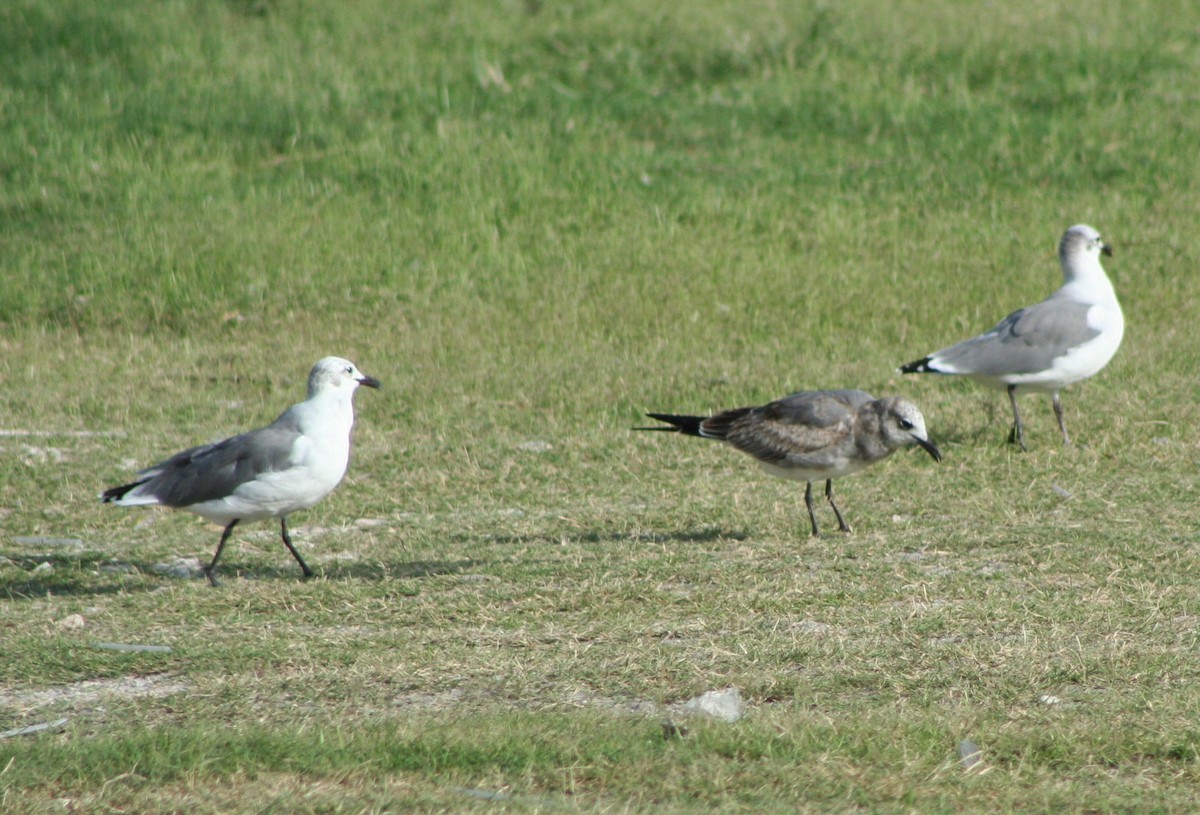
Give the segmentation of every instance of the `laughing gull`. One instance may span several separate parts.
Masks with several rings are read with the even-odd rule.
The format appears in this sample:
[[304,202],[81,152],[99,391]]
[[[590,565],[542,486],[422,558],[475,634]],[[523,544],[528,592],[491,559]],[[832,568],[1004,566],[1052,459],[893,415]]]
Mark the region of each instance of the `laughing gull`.
[[1083,224],[1070,227],[1061,238],[1058,251],[1065,285],[1041,302],[1011,313],[990,331],[901,366],[901,373],[932,373],[966,376],[988,386],[1007,390],[1015,422],[1009,439],[1026,449],[1016,396],[1019,391],[1051,392],[1053,407],[1065,444],[1070,444],[1059,395],[1064,386],[1091,377],[1103,369],[1115,354],[1125,332],[1123,315],[1111,283],[1101,265],[1100,254],[1112,256],[1112,249],[1094,228]]
[[877,400],[861,390],[800,391],[763,406],[731,409],[709,417],[647,413],[649,417],[665,422],[673,427],[642,427],[634,429],[675,432],[723,441],[757,459],[762,469],[773,476],[807,482],[804,496],[814,537],[820,535],[812,500],[812,481],[825,479],[825,494],[843,532],[851,531],[833,500],[832,479],[854,473],[883,459],[904,446],[918,444],[939,462],[942,454],[927,435],[923,416],[914,404],[898,396]]
[[359,371],[353,363],[339,357],[326,357],[317,362],[309,374],[306,400],[290,407],[270,425],[214,443],[190,448],[140,472],[136,482],[104,490],[101,501],[124,506],[161,505],[189,511],[226,526],[211,563],[204,570],[210,584],[217,586],[216,567],[230,534],[239,522],[280,518],[282,540],[297,561],[306,579],[314,574],[291,542],[286,519],[288,514],[314,505],[337,486],[347,470],[350,450],[350,434],[354,419],[352,396],[359,385],[379,389],[380,381]]

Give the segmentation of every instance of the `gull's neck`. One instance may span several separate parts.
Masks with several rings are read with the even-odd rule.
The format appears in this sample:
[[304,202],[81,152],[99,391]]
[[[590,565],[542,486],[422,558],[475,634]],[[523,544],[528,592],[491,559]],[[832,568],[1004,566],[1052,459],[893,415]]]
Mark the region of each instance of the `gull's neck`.
[[353,389],[323,389],[312,394],[305,401],[295,406],[303,421],[307,419],[321,423],[323,429],[349,431],[354,422],[353,399]]
[[1079,302],[1100,304],[1117,303],[1115,291],[1101,264],[1098,256],[1085,253],[1081,253],[1063,259],[1062,265],[1064,284],[1060,291],[1063,295]]
[[880,399],[863,404],[857,411],[854,422],[858,426],[855,428],[856,446],[869,460],[874,461],[884,458],[891,454],[896,448],[891,445],[889,440],[885,434],[880,433],[884,419],[886,408]]

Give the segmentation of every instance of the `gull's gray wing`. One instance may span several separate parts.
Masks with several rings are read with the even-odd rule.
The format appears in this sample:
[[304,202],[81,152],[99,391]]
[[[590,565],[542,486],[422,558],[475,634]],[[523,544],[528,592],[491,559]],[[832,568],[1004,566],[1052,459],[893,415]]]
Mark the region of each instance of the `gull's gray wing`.
[[189,448],[139,473],[142,478],[135,490],[138,494],[155,496],[162,504],[173,507],[184,507],[229,496],[241,485],[257,478],[260,474],[286,469],[295,443],[302,435],[286,413],[271,425],[226,439],[217,443]]
[[1091,305],[1053,296],[1038,304],[1015,311],[986,333],[930,355],[936,367],[958,373],[994,375],[1033,373],[1050,369],[1054,361],[1076,347],[1099,335],[1099,331],[1088,325],[1087,316]]
[[821,453],[848,436],[856,413],[863,404],[873,401],[873,397],[859,390],[797,392],[758,408],[744,408],[724,412],[705,421],[702,426],[704,434],[723,439],[736,448],[763,462],[801,466],[825,466],[829,463]]

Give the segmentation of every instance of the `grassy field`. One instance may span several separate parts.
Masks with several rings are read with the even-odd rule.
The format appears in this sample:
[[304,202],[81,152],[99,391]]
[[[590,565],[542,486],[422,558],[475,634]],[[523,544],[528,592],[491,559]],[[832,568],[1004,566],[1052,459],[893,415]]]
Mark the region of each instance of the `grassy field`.
[[[0,811],[18,813],[97,812],[1194,812],[1200,805],[1200,506],[1197,324],[1200,320],[1200,8],[1191,2],[713,2],[652,7],[632,0],[319,3],[315,0],[10,0],[0,11],[0,731],[66,719],[44,732],[0,739]],[[305,582],[269,523],[240,527],[223,559],[224,588],[161,572],[161,563],[211,556],[220,530],[189,515],[101,507],[97,493],[171,451],[265,423],[301,396],[309,366],[327,353],[350,357],[386,389],[359,393],[352,471],[335,494],[290,524],[318,578]],[[1005,396],[957,381],[897,376],[895,366],[974,333],[1059,286],[1056,240],[1077,222],[1093,224],[1117,249],[1107,266],[1126,310],[1126,342],[1106,372],[1063,395],[1075,447],[1063,449],[1047,398],[1024,399],[1028,455],[1008,446]],[[769,479],[739,453],[693,439],[628,432],[648,409],[697,413],[832,386],[915,400],[946,460],[903,453],[836,488],[854,534],[811,539],[798,485]],[[689,698],[738,687],[747,715],[732,724],[683,711]],[[168,651],[113,652],[98,642],[170,646]],[[964,768],[959,749],[969,740],[983,760]]]

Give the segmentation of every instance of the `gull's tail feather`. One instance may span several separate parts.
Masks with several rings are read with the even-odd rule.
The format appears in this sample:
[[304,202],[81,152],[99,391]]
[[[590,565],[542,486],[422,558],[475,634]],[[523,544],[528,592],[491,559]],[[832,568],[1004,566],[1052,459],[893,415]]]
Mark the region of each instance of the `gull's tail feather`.
[[667,426],[635,427],[634,430],[680,432],[686,435],[698,436],[702,435],[700,427],[702,422],[709,417],[691,416],[684,416],[654,413],[646,413],[648,417],[673,425]]

